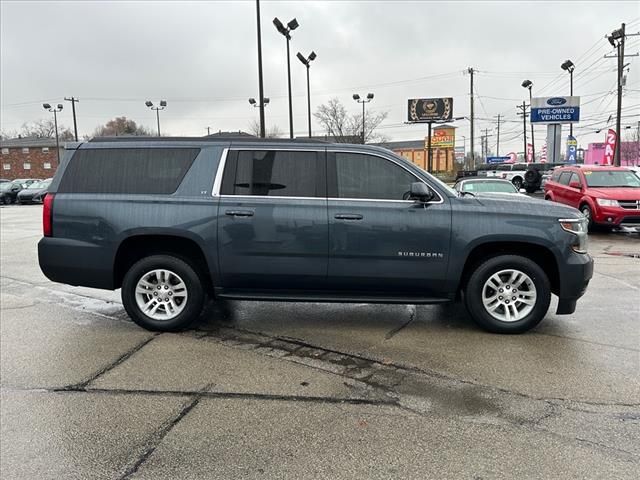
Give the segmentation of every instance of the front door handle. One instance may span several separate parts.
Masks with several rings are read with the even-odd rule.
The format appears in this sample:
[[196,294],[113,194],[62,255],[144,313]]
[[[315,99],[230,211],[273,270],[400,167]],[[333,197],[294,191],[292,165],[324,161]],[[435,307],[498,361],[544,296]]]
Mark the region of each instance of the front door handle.
[[249,210],[227,210],[226,212],[225,210],[225,215],[237,217],[250,217],[254,215],[254,212]]
[[363,215],[359,214],[336,214],[333,218],[340,220],[361,220],[363,219]]

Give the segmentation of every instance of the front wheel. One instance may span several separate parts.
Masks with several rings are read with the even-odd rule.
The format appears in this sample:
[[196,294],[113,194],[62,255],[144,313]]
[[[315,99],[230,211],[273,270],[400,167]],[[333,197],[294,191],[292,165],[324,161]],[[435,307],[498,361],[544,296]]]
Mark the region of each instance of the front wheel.
[[479,265],[471,275],[464,291],[465,304],[468,311],[476,323],[486,330],[496,333],[523,333],[536,326],[545,316],[549,307],[551,294],[549,280],[544,271],[533,261],[525,257],[514,255],[500,255],[492,258]]
[[125,309],[133,321],[145,329],[157,331],[178,331],[186,328],[197,319],[202,310],[205,296],[202,282],[194,268],[183,260],[169,255],[155,255],[144,258],[133,265],[124,276],[121,294]]
[[592,211],[588,204],[585,204],[580,207],[581,214],[582,213],[587,220],[588,222],[588,230],[590,231],[594,229],[594,225]]

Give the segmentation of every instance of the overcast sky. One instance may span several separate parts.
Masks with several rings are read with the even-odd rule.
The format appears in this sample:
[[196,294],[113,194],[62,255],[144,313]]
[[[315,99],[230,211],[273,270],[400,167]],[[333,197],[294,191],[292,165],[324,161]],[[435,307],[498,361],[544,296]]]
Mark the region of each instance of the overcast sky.
[[[294,128],[297,135],[306,136],[306,68],[295,58],[295,52],[318,54],[311,68],[312,109],[337,96],[353,114],[361,108],[351,99],[353,93],[376,95],[369,108],[390,113],[379,131],[392,140],[424,139],[426,125],[405,125],[408,98],[453,96],[455,116],[469,116],[469,76],[462,73],[470,66],[476,69],[476,138],[487,127],[495,151],[497,114],[506,119],[501,129],[501,152],[522,151],[522,125],[515,108],[529,93],[519,85],[526,77],[534,83],[534,96],[569,95],[569,75],[559,67],[566,58],[575,62],[574,93],[581,96],[583,121],[573,132],[582,146],[605,138],[594,130],[615,122],[616,60],[602,58],[613,51],[604,36],[626,21],[628,34],[640,31],[639,1],[556,2],[366,1],[261,1],[265,95],[272,99],[266,111],[268,127],[275,124],[286,134],[288,123],[285,40],[271,23],[276,15],[285,23],[295,17],[300,25],[291,40]],[[24,122],[45,118],[42,102],[65,103],[59,122],[72,127],[71,105],[62,98],[70,95],[80,99],[77,110],[80,135],[88,134],[113,117],[124,115],[155,130],[155,114],[144,106],[145,100],[167,99],[168,108],[160,114],[163,135],[204,135],[208,126],[214,130],[246,130],[259,113],[246,99],[258,96],[255,1],[139,2],[77,1],[57,2],[1,1],[1,129],[17,131]],[[630,58],[623,105],[623,125],[636,127],[640,117],[640,58]],[[458,121],[458,146],[469,136],[469,121]],[[640,51],[640,36],[628,37],[626,54]],[[536,147],[544,142],[546,128],[537,126]],[[314,120],[314,135],[323,133]]]

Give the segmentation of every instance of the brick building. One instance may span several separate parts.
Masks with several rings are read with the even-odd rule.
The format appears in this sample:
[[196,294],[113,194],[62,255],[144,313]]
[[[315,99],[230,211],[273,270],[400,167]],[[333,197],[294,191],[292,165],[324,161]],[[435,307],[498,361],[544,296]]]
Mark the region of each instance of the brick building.
[[[11,180],[18,178],[34,178],[43,179],[53,177],[58,165],[58,157],[56,153],[56,139],[46,138],[25,137],[4,140],[0,140],[0,178]],[[60,156],[62,156],[64,149],[61,142]]]

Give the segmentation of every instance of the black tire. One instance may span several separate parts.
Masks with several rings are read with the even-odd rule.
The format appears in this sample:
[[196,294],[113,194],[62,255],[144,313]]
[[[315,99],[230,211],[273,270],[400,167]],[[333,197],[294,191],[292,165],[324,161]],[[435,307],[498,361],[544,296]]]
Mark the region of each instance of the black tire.
[[[183,260],[169,255],[154,255],[142,259],[135,263],[126,273],[123,280],[121,292],[122,299],[125,309],[132,320],[140,326],[148,330],[172,332],[182,330],[189,327],[199,316],[203,308],[205,293],[202,281],[195,268]],[[186,304],[181,312],[173,318],[166,320],[155,319],[145,314],[137,304],[135,291],[138,283],[145,274],[155,269],[163,269],[172,272],[181,278],[186,287],[187,295]]]
[[591,231],[594,229],[595,225],[593,221],[592,210],[589,206],[588,204],[584,204],[580,206],[580,210],[583,215],[587,218],[588,222],[588,230]]
[[519,191],[522,187],[523,183],[523,179],[519,177],[515,177],[512,181],[513,184]]
[[[550,282],[544,271],[534,262],[528,258],[516,255],[501,255],[489,259],[478,266],[472,273],[464,290],[465,305],[470,315],[477,324],[486,330],[494,333],[509,334],[517,334],[525,332],[536,326],[545,316],[549,307],[551,295]],[[489,313],[483,304],[482,295],[485,284],[493,274],[509,268],[523,273],[528,276],[536,290],[536,300],[530,312],[520,320],[508,322],[496,318]]]
[[526,188],[526,192],[530,194],[532,194],[536,192],[538,190],[537,187],[533,186],[527,186]]

